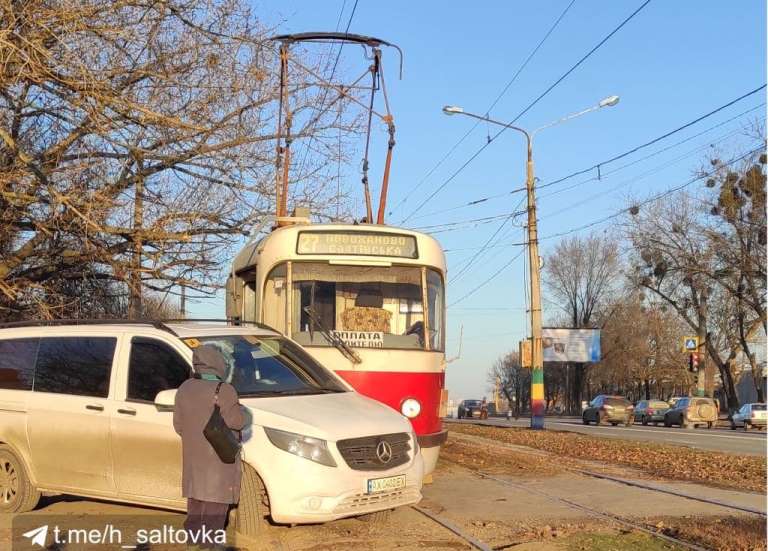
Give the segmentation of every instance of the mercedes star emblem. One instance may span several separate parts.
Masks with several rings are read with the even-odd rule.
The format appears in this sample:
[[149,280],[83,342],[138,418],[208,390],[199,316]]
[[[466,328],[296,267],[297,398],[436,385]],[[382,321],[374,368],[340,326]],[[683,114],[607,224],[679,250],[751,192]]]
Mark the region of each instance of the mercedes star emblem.
[[388,463],[392,458],[392,449],[390,444],[386,441],[382,441],[378,443],[376,449],[376,453],[379,460],[383,463]]

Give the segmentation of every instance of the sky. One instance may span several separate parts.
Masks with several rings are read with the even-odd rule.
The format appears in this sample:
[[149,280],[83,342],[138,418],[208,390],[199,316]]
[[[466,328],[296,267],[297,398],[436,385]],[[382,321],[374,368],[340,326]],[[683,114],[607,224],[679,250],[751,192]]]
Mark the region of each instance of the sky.
[[[525,144],[521,135],[505,131],[444,186],[446,181],[499,130],[482,122],[445,158],[475,122],[468,117],[442,115],[443,105],[459,105],[469,112],[485,114],[556,20],[566,14],[488,114],[496,120],[511,121],[640,6],[644,1],[600,2],[588,0],[497,1],[489,2],[335,0],[331,1],[268,0],[251,3],[259,20],[281,32],[333,31],[340,19],[343,30],[356,3],[349,32],[375,36],[399,45],[404,53],[403,79],[397,80],[397,57],[392,49],[383,51],[388,93],[398,133],[390,182],[388,223],[431,232],[448,252],[448,357],[457,355],[463,326],[462,356],[447,366],[446,385],[453,400],[491,395],[486,374],[498,357],[517,348],[518,341],[526,335],[525,268],[521,246],[524,218],[480,220],[519,211],[523,195],[509,192],[525,184]],[[653,0],[515,123],[529,130],[594,105],[607,96],[619,95],[620,102],[542,131],[533,142],[538,186],[597,164],[673,130],[766,83],[766,3],[761,1]],[[629,204],[689,180],[713,147],[732,156],[760,146],[744,137],[744,127],[752,121],[765,119],[765,94],[765,89],[650,147],[601,168],[600,180],[594,170],[538,192],[540,255],[545,259],[558,240],[547,236],[583,226],[617,212]],[[380,125],[375,130],[371,156],[372,194],[377,198],[387,133]],[[191,316],[222,317],[224,310],[222,295],[190,305]],[[362,63],[360,49],[346,47],[340,59],[341,75]],[[488,249],[457,276],[481,246],[496,232],[498,246]],[[544,321],[559,314],[544,290]],[[610,222],[575,232],[578,236],[610,229]],[[353,184],[359,181],[358,163],[345,172]],[[492,200],[466,207],[466,203],[493,196]]]

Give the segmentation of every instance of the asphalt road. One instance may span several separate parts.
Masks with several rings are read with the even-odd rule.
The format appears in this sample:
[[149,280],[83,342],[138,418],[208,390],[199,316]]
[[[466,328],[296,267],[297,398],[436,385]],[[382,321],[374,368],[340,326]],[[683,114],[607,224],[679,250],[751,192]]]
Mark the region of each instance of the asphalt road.
[[[631,427],[604,425],[583,425],[580,418],[546,417],[545,427],[556,430],[562,430],[582,433],[605,438],[616,438],[678,445],[694,448],[743,455],[766,455],[766,431],[753,429],[746,433],[740,429],[733,431],[726,427],[714,428],[710,430],[705,428],[688,429],[647,426],[636,424]],[[500,418],[492,418],[485,421],[448,419],[451,422],[485,424],[496,426],[507,426],[528,427],[530,423],[528,417],[510,421]]]

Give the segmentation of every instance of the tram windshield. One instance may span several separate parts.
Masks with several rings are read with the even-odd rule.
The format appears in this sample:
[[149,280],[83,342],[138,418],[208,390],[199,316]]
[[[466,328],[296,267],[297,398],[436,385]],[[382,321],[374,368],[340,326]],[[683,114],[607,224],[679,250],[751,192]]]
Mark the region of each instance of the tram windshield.
[[281,265],[274,269],[267,279],[264,299],[264,316],[267,323],[276,327],[289,327],[284,313],[290,314],[290,334],[293,339],[304,346],[332,346],[327,333],[331,333],[353,348],[372,348],[444,351],[444,294],[442,277],[437,270],[415,266],[370,267],[334,265],[316,262],[293,262],[291,268],[291,299],[290,312],[286,308],[286,264]]

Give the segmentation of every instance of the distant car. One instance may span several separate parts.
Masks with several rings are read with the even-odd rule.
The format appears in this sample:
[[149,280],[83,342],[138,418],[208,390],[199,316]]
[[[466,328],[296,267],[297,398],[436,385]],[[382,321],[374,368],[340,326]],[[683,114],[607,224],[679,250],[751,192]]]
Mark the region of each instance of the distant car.
[[481,412],[482,400],[464,400],[459,404],[458,409],[457,415],[459,419],[466,418],[481,418]]
[[664,418],[664,425],[670,427],[674,425],[678,425],[683,428],[688,428],[695,427],[699,425],[705,425],[710,429],[714,426],[718,418],[718,412],[717,403],[712,398],[700,397],[686,397],[677,401],[676,406],[666,412]]
[[683,399],[688,397],[682,396],[677,396],[675,397],[671,397],[668,401],[669,407],[671,408],[675,408],[677,403],[678,402]]
[[768,420],[766,409],[766,404],[762,403],[744,404],[737,412],[733,414],[731,422],[731,429],[734,430],[739,426],[743,427],[746,432],[750,427],[761,428],[765,428]]
[[621,396],[597,395],[589,404],[582,414],[582,418],[583,424],[587,425],[593,422],[597,425],[608,422],[615,426],[622,423],[627,426],[631,425],[633,417],[633,407],[630,401]]
[[649,423],[657,424],[664,421],[664,417],[666,412],[671,409],[669,404],[662,400],[642,400],[635,405],[634,412],[634,420],[645,425]]

